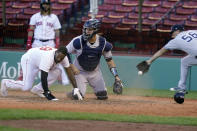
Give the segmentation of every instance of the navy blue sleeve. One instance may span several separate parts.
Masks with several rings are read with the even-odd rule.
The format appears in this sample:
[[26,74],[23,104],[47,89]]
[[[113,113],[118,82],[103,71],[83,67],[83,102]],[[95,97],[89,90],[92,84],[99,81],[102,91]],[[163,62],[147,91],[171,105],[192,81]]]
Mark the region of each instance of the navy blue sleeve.
[[78,38],[74,40],[73,43],[73,47],[78,50],[81,49],[81,43],[79,38]]
[[112,44],[106,41],[106,43],[104,51],[108,52],[108,51],[112,50],[113,47]]

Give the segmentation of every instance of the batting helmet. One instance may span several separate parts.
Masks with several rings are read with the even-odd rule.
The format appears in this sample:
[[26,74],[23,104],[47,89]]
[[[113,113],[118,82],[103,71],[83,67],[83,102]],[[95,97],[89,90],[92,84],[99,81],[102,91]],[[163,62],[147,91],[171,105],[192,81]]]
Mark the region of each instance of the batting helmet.
[[50,0],[41,0],[40,5],[40,9],[43,11],[49,11],[47,10],[43,7],[43,4],[46,4],[51,5],[51,4]]
[[174,99],[177,103],[182,104],[184,101],[184,97],[185,93],[181,92],[177,92],[176,94],[175,92]]
[[181,25],[175,24],[177,25],[173,25],[171,28],[171,34],[175,31],[180,30],[178,31],[183,31],[184,30],[184,26],[182,25]]
[[[87,40],[92,38],[98,31],[100,27],[101,23],[98,19],[92,19],[88,20],[84,23],[83,28],[82,32],[83,30],[83,34],[82,35],[84,40]],[[94,30],[92,34],[88,34],[86,33],[86,29],[89,29],[87,28],[92,28]]]

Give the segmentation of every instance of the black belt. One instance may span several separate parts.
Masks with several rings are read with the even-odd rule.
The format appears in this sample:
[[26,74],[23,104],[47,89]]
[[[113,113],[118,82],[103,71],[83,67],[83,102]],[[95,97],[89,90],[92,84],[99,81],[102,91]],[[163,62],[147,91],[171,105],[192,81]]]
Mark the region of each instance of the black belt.
[[35,39],[41,41],[42,42],[46,42],[51,40],[55,40],[53,39],[45,39],[47,40],[41,39]]

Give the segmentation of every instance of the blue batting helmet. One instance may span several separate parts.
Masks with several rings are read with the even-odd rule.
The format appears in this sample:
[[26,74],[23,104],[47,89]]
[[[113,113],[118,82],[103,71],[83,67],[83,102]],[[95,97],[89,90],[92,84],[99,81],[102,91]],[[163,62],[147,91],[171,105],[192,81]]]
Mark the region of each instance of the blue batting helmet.
[[173,25],[171,28],[171,34],[175,31],[180,30],[178,31],[183,31],[184,30],[184,26],[182,25],[181,25],[175,24],[177,25]]
[[177,103],[182,104],[184,101],[184,97],[185,93],[181,92],[176,92],[174,96],[174,99]]

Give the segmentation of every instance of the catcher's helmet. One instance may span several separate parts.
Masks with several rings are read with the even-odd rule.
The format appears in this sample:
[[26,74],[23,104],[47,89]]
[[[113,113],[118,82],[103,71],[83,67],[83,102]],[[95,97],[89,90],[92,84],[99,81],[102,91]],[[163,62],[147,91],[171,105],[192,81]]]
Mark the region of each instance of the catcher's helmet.
[[177,103],[182,104],[184,101],[184,97],[185,93],[181,92],[177,92],[176,94],[175,92],[174,99]]
[[[100,27],[101,23],[98,19],[92,19],[88,20],[84,23],[83,28],[82,32],[83,30],[83,34],[82,35],[84,40],[87,40],[92,38],[98,31]],[[92,34],[88,34],[86,33],[86,29],[89,29],[87,28],[92,28],[94,30]]]
[[175,24],[177,25],[173,25],[171,28],[171,34],[175,31],[180,30],[178,31],[183,31],[184,30],[184,26],[182,25],[181,25]]
[[40,5],[40,9],[44,11],[48,11],[43,7],[43,4],[46,4],[51,5],[51,4],[50,0],[41,0]]

